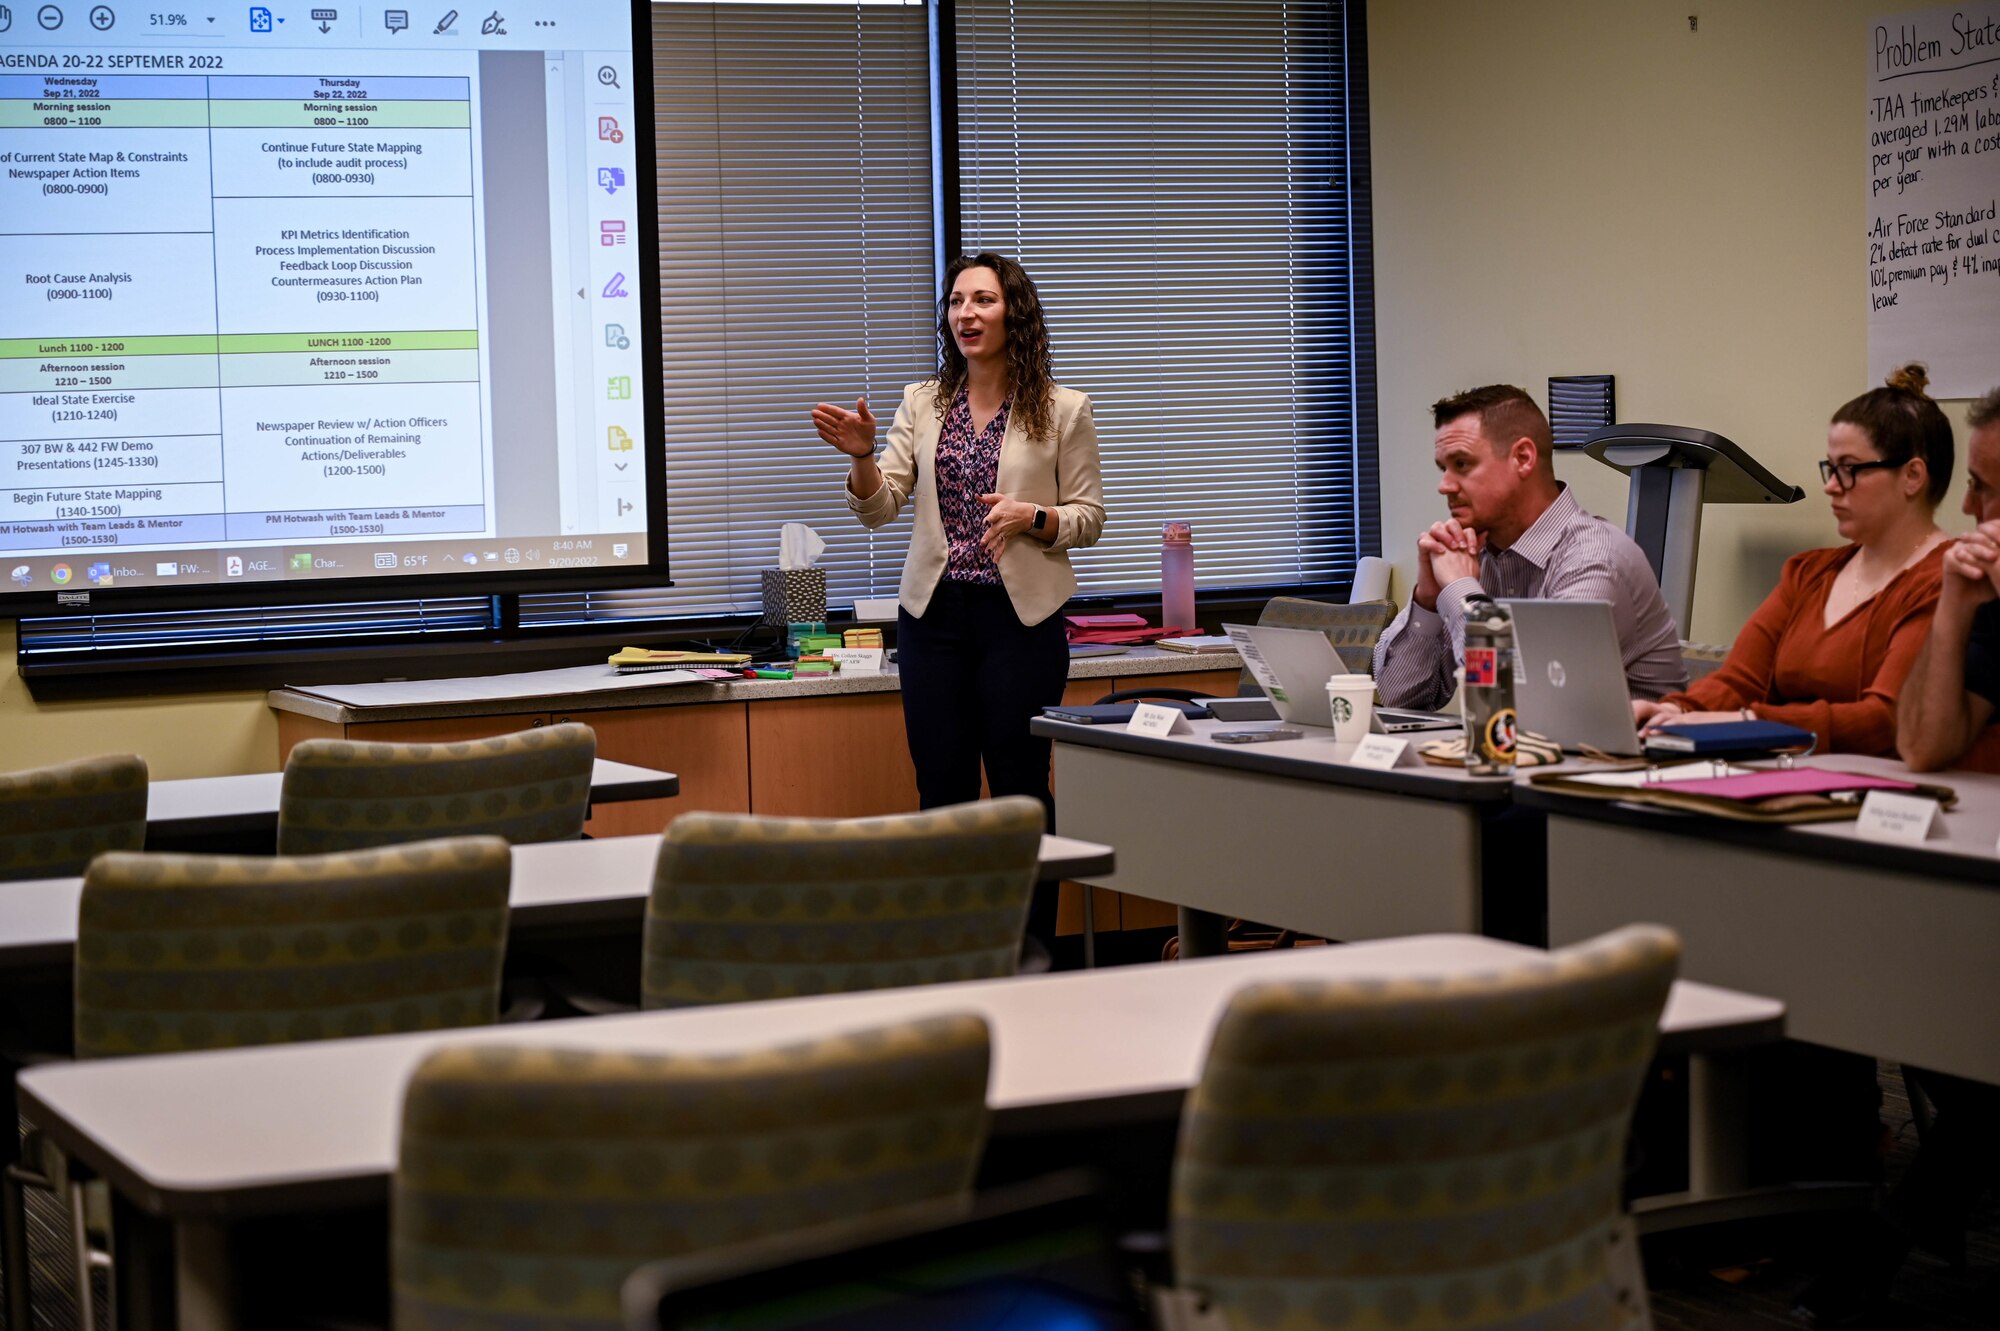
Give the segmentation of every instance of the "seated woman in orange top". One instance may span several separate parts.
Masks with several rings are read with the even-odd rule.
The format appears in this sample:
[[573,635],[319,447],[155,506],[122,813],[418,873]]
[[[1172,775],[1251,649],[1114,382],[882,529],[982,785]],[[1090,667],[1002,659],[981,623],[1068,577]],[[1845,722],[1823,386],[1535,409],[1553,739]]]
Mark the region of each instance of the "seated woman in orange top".
[[1895,696],[1923,643],[1940,591],[1941,556],[1948,539],[1933,520],[1954,468],[1950,422],[1923,390],[1928,380],[1922,366],[1910,365],[1892,375],[1887,384],[1846,403],[1833,417],[1820,475],[1839,531],[1851,544],[1801,553],[1786,561],[1779,584],[1747,623],[1720,669],[1660,701],[1633,700],[1634,717],[1647,730],[1663,724],[1759,718],[1807,728],[1818,736],[1819,751],[1895,755]]

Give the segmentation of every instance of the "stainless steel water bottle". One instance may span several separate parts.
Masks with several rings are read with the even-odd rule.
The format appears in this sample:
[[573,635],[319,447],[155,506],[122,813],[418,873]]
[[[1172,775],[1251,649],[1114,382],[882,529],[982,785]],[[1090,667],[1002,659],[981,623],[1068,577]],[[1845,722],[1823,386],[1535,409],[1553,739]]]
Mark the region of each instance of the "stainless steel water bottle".
[[1461,704],[1466,740],[1466,770],[1471,775],[1494,776],[1511,775],[1516,762],[1516,717],[1513,682],[1513,629],[1508,609],[1481,595],[1467,602],[1464,636],[1464,684]]

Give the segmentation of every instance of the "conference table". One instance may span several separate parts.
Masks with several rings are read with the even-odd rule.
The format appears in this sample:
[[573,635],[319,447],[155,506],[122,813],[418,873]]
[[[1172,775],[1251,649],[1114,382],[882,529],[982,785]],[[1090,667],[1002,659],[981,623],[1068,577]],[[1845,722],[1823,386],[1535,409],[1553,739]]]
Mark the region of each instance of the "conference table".
[[[220,843],[275,836],[283,773],[270,772],[225,776],[151,781],[148,796],[148,848],[155,850],[202,850]],[[595,760],[591,783],[591,803],[602,804],[668,797],[679,794],[678,775],[600,758]]]
[[1919,844],[1895,845],[1862,839],[1856,822],[1765,826],[1541,790],[1521,780],[1514,798],[1547,817],[1549,930],[1552,943],[1573,941],[1634,919],[1666,924],[1683,937],[1685,976],[1772,995],[1787,1003],[1789,1032],[1797,1039],[2000,1084],[2000,821],[2000,777],[1960,772],[1913,774],[1893,759],[1829,755],[1802,760],[1814,766],[1945,785],[1957,792],[1957,807],[1942,814],[1942,833]]
[[[403,1086],[426,1053],[450,1043],[508,1043],[686,1053],[740,1050],[955,1012],[978,1012],[992,1028],[994,1059],[988,1094],[996,1138],[1170,1121],[1199,1074],[1212,1028],[1233,993],[1258,981],[1434,977],[1502,967],[1539,956],[1534,949],[1473,936],[1432,936],[1240,956],[507,1027],[100,1061],[32,1069],[19,1079],[23,1109],[57,1147],[107,1181],[112,1190],[120,1313],[126,1327],[228,1328],[238,1316],[230,1230],[267,1218],[386,1206]],[[1775,1001],[1677,982],[1662,1019],[1663,1049],[1701,1049],[1774,1039],[1783,1033],[1784,1007]]]
[[[1350,763],[1356,746],[1335,741],[1330,730],[1305,727],[1301,739],[1244,745],[1217,744],[1216,732],[1246,729],[1242,724],[1197,719],[1185,735],[1140,735],[1117,725],[1086,725],[1038,717],[1030,728],[1054,742],[1054,765],[1063,831],[1119,846],[1118,877],[1102,883],[1181,907],[1183,956],[1222,951],[1221,925],[1233,916],[1349,941],[1446,930],[1477,933],[1490,928],[1496,913],[1540,925],[1539,826],[1511,816],[1512,784],[1507,778],[1470,777],[1460,768],[1425,766],[1375,770]],[[1411,748],[1441,732],[1410,734]]]

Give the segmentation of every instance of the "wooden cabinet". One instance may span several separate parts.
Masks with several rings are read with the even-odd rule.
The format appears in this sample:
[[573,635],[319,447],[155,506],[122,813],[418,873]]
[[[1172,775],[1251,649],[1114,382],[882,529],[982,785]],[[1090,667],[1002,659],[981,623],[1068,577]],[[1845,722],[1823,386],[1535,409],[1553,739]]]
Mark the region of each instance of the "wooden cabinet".
[[668,707],[547,713],[539,712],[421,720],[336,723],[279,712],[280,764],[301,739],[327,737],[363,741],[445,743],[484,738],[571,720],[588,725],[596,732],[598,757],[676,773],[682,793],[676,798],[616,803],[597,807],[584,827],[592,837],[658,833],[678,814],[694,809],[745,811],[750,809],[748,754],[741,702]]
[[791,816],[848,817],[914,811],[919,805],[915,771],[909,758],[900,696],[897,692],[767,700],[748,704],[750,808],[757,812]]

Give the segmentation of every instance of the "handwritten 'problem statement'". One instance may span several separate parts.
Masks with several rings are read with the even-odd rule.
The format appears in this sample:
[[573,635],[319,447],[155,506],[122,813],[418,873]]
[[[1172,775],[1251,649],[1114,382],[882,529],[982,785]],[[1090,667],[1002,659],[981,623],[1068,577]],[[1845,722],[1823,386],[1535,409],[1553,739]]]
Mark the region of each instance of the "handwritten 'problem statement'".
[[1995,346],[2000,343],[2000,0],[1877,19],[1868,30],[1868,230],[1869,362],[1872,382],[1881,382],[1894,367],[1913,360],[1928,364],[1934,397],[1974,397],[1993,387]]

